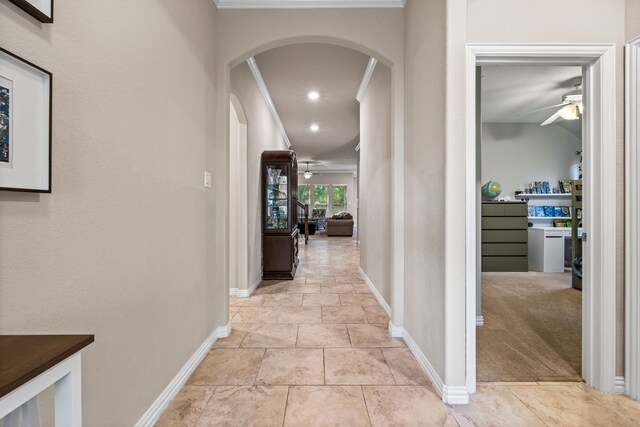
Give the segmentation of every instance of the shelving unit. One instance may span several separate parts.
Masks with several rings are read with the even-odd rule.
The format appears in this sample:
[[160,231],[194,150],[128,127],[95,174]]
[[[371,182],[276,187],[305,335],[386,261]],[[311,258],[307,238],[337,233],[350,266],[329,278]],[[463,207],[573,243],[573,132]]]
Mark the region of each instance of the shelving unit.
[[533,217],[528,217],[529,220],[561,220],[572,220],[572,218],[571,216],[567,217],[562,216],[556,217],[539,217],[535,216]]
[[[516,196],[516,200],[527,202],[527,206],[552,206],[571,207],[572,193],[522,193]],[[573,213],[569,216],[528,216],[527,219],[535,225],[533,226],[552,226],[554,220],[572,221]]]
[[262,198],[263,202],[262,215],[262,263],[263,279],[293,280],[299,262],[298,255],[298,242],[297,197],[298,179],[296,154],[292,151],[265,151],[262,155],[261,163],[262,173]]
[[518,197],[540,198],[570,198],[572,197],[572,193],[552,193],[548,194],[534,193],[522,193],[517,196]]

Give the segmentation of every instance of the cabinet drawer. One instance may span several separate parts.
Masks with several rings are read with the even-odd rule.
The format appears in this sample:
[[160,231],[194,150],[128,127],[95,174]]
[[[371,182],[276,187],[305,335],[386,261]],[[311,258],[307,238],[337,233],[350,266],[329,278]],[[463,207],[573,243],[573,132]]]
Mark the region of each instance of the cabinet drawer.
[[482,204],[482,216],[504,216],[505,214],[505,206],[504,204],[490,203],[485,203],[487,204]]
[[482,232],[482,243],[527,243],[528,239],[528,235],[527,230],[487,230]]
[[512,256],[514,257],[494,256],[482,256],[482,272],[524,272],[528,271],[528,257],[520,257]]
[[482,256],[528,256],[528,245],[525,243],[482,243]]
[[526,230],[528,227],[528,222],[527,217],[482,217],[482,230],[500,229],[504,230],[515,229],[519,229]]
[[524,216],[524,217],[528,216],[528,205],[524,203],[513,203],[511,204],[506,204],[505,207],[505,216]]

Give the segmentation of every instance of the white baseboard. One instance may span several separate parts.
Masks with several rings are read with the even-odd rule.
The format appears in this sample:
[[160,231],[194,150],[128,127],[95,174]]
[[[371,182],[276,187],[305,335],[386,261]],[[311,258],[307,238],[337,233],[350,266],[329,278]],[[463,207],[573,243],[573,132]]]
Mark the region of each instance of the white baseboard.
[[431,381],[435,389],[442,398],[444,394],[443,392],[444,385],[442,380],[427,358],[410,335],[405,328],[403,338],[408,347]]
[[217,339],[225,337],[229,335],[231,328],[230,324],[216,328],[206,340],[201,345],[178,372],[143,415],[136,423],[134,427],[150,427],[154,425],[183,386],[191,375],[203,360]]
[[481,314],[480,316],[476,316],[476,326],[484,326],[484,318]]
[[359,269],[359,274],[366,283],[372,292],[374,296],[379,303],[387,313],[390,318],[391,316],[391,309],[388,303],[384,299],[378,290],[371,281],[361,267]]
[[450,404],[469,404],[469,394],[467,388],[464,386],[448,386],[444,384],[441,378],[426,356],[421,350],[406,329],[404,331],[403,338],[408,347],[416,359],[431,381],[435,389],[441,397],[444,402]]
[[262,276],[261,274],[250,284],[248,289],[230,288],[229,290],[230,296],[235,296],[239,298],[245,298],[250,297],[260,284],[262,281]]
[[625,377],[623,376],[617,376],[615,377],[614,388],[614,394],[626,394]]
[[445,385],[443,391],[443,402],[454,405],[459,404],[469,404],[470,400],[470,396],[466,386],[449,386]]
[[403,338],[404,336],[404,328],[402,327],[396,326],[390,321],[389,323],[388,330],[391,336],[395,338]]

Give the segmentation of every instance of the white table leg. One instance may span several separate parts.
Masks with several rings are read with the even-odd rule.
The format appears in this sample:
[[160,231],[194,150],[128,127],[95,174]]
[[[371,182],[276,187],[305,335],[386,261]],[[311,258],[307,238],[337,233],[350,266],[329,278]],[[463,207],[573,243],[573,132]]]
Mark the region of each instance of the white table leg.
[[71,359],[72,365],[71,372],[59,379],[55,384],[55,427],[80,427],[82,423],[81,392],[81,364],[80,353],[76,353]]
[[22,415],[23,422],[22,426],[27,427],[41,427],[40,412],[38,402],[38,398],[34,397],[9,414],[4,419],[4,427],[20,427],[20,416]]
[[5,427],[20,427],[20,423],[22,407],[19,407],[12,412],[6,415],[3,420],[4,424],[2,425]]
[[40,408],[39,410],[38,398],[34,397],[22,406],[23,423],[24,427],[41,427]]

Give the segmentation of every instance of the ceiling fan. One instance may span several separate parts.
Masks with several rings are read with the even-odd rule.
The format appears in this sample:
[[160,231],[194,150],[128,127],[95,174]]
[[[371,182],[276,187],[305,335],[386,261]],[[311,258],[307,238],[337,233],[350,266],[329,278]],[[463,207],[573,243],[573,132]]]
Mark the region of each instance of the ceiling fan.
[[561,118],[565,120],[578,120],[583,113],[584,109],[583,102],[583,98],[582,83],[578,83],[573,90],[572,90],[562,95],[562,103],[532,111],[530,113],[541,111],[548,109],[561,107],[552,115],[539,126],[546,126],[555,122]]
[[306,169],[304,173],[304,176],[306,180],[310,179],[313,175],[313,174],[309,169],[309,163],[311,163],[307,161],[306,163],[307,165]]

